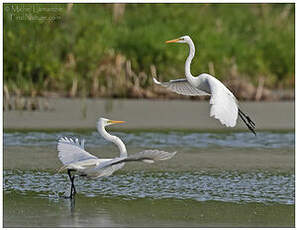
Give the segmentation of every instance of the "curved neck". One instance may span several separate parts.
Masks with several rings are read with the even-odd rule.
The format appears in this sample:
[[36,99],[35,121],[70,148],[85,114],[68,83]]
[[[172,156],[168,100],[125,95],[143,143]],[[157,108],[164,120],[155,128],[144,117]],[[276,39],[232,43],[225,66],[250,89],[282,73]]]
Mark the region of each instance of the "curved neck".
[[185,65],[185,75],[188,81],[191,82],[194,80],[194,76],[191,73],[190,68],[192,60],[195,54],[195,48],[194,44],[191,39],[190,41],[186,43],[189,45],[189,54],[186,60]]
[[120,151],[120,157],[126,157],[127,155],[127,151],[125,145],[120,138],[115,136],[111,135],[108,133],[107,132],[103,126],[100,126],[102,127],[98,128],[99,133],[107,140],[112,142],[116,145],[117,145]]

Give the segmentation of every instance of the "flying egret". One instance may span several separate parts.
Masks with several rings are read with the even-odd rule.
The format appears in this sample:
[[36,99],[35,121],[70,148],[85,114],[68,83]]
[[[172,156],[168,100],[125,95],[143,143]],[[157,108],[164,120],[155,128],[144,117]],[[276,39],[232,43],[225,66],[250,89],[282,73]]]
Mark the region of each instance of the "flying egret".
[[60,138],[58,142],[57,148],[58,152],[58,156],[60,160],[64,165],[59,171],[68,169],[67,171],[71,184],[70,196],[68,198],[73,198],[76,193],[76,190],[74,184],[74,174],[71,175],[71,172],[75,172],[82,176],[87,176],[92,178],[96,178],[104,176],[110,176],[114,172],[122,168],[126,162],[139,161],[147,163],[153,163],[156,161],[160,161],[169,159],[173,157],[176,153],[176,152],[171,153],[163,151],[157,150],[146,150],[135,154],[130,156],[127,155],[127,151],[125,145],[120,138],[109,134],[105,129],[105,127],[113,124],[117,124],[124,123],[124,121],[117,121],[111,120],[104,118],[100,118],[97,123],[97,129],[100,134],[107,140],[112,142],[118,146],[120,153],[120,157],[112,159],[100,159],[93,155],[87,152],[84,147],[84,140],[80,141],[76,138],[75,140],[70,138],[64,137]]
[[228,127],[235,127],[238,114],[240,117],[251,131],[256,135],[255,128],[255,123],[251,120],[249,116],[245,114],[239,109],[237,101],[235,97],[229,89],[222,84],[219,80],[207,73],[203,73],[196,77],[193,76],[190,71],[190,65],[195,53],[195,47],[193,42],[189,36],[183,36],[177,39],[166,41],[166,43],[187,43],[189,46],[189,55],[186,60],[185,65],[185,74],[186,78],[173,80],[166,82],[160,83],[157,79],[153,78],[153,82],[179,94],[186,95],[195,96],[210,95],[210,106],[211,104],[210,112],[210,116],[215,118],[219,120],[222,124]]

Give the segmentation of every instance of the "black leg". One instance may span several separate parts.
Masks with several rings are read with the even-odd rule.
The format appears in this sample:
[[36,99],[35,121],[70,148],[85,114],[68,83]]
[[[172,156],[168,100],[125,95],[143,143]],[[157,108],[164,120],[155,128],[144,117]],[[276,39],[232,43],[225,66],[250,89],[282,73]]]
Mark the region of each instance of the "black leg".
[[73,192],[73,197],[76,193],[76,190],[74,184],[74,176],[73,174],[72,180]]
[[74,198],[75,193],[76,195],[76,190],[74,184],[74,180],[75,176],[73,174],[72,177],[70,172],[72,171],[69,169],[67,171],[69,178],[71,182],[71,188],[69,197],[70,199]]
[[74,184],[74,177],[75,177],[73,174],[72,178],[71,183],[72,181],[72,189],[73,187],[72,192],[72,193],[73,198],[76,193],[76,190]]
[[250,131],[254,133],[254,135],[256,135],[255,128],[255,123],[251,120],[249,116],[245,114],[239,109],[238,110],[238,114],[242,120],[246,125],[249,129]]

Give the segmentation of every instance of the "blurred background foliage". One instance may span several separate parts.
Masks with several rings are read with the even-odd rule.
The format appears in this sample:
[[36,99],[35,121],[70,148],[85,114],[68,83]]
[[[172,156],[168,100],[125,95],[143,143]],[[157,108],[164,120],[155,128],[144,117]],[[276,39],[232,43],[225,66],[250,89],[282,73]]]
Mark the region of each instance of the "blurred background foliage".
[[[259,86],[269,89],[294,89],[294,16],[294,4],[4,4],[4,89],[6,93],[31,96],[36,95],[46,96],[54,93],[61,96],[120,97],[143,97],[152,98],[160,95],[165,97],[169,93],[153,86],[151,76],[156,75],[161,81],[184,77],[184,63],[189,50],[185,44],[165,44],[164,41],[184,35],[190,35],[196,46],[197,52],[192,64],[192,74],[197,75],[205,71],[214,75],[234,90],[238,97],[245,99],[253,99]],[[249,86],[253,89],[252,96],[241,96],[243,86]]]

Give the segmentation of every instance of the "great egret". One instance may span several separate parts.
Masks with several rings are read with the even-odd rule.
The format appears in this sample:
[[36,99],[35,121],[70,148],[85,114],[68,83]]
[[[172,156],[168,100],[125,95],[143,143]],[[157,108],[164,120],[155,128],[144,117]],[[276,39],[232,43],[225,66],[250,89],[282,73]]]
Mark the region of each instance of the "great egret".
[[153,163],[156,161],[166,160],[171,158],[177,153],[175,152],[171,153],[163,151],[157,150],[146,150],[130,156],[127,156],[127,151],[125,145],[120,138],[109,134],[105,129],[105,127],[113,124],[117,124],[124,123],[124,121],[117,121],[111,120],[104,118],[100,118],[97,123],[97,129],[100,134],[107,140],[112,142],[117,145],[120,151],[120,157],[112,159],[99,159],[95,156],[87,152],[84,147],[84,140],[82,140],[80,144],[78,139],[73,139],[65,137],[60,138],[58,142],[57,148],[58,152],[58,156],[60,160],[64,165],[59,171],[68,169],[67,171],[71,184],[70,196],[68,198],[73,198],[76,193],[76,190],[74,184],[74,175],[71,175],[72,170],[82,176],[87,176],[92,178],[96,178],[104,176],[110,176],[114,172],[120,169],[124,166],[125,162],[140,161],[147,163]]
[[251,131],[256,135],[255,128],[255,123],[245,114],[239,109],[237,101],[235,97],[230,90],[226,87],[217,79],[209,74],[203,73],[196,77],[193,76],[190,71],[190,65],[195,53],[195,47],[193,42],[189,36],[183,36],[177,39],[166,41],[166,43],[187,43],[189,46],[189,55],[186,60],[185,65],[185,74],[186,78],[174,80],[170,80],[169,82],[160,83],[157,79],[153,78],[154,83],[165,87],[179,94],[186,95],[194,96],[209,95],[211,96],[210,101],[211,106],[210,111],[210,116],[215,118],[219,120],[222,124],[228,127],[235,127],[238,114],[240,117]]

